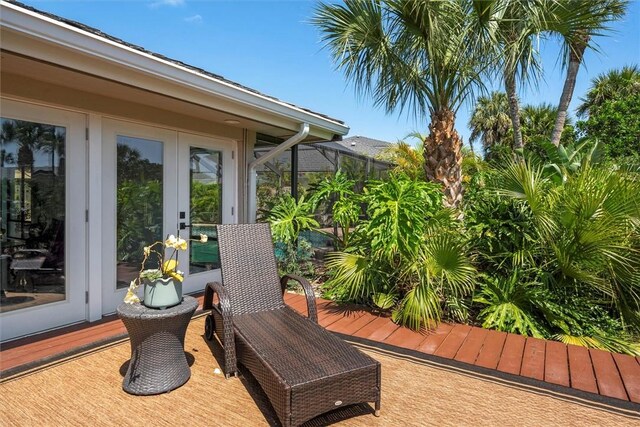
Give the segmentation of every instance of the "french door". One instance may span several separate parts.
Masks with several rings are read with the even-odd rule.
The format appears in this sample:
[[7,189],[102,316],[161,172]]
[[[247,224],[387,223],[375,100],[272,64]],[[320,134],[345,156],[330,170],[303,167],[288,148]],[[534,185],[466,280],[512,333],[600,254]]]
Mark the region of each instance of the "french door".
[[2,297],[0,303],[0,341],[6,340],[84,320],[86,316],[87,257],[85,212],[86,208],[86,147],[85,136],[86,116],[72,112],[3,99],[0,106],[2,127],[1,156],[0,255],[0,276]]
[[[235,147],[228,142],[179,132],[178,139],[178,228],[182,237],[190,239],[187,251],[179,253],[179,269],[184,273],[183,292],[189,293],[202,291],[208,281],[221,280],[217,238],[215,224],[235,223],[236,189],[236,170],[234,155]],[[206,236],[206,242],[200,242],[201,236]]]
[[[131,281],[138,276],[144,256],[144,247],[156,242],[162,242],[170,234],[190,239],[187,251],[178,253],[178,269],[184,273],[183,292],[190,293],[202,290],[207,282],[220,277],[215,224],[235,222],[236,191],[234,158],[235,142],[114,120],[103,120],[103,168],[106,172],[103,178],[103,204],[108,214],[103,214],[103,249],[104,253],[102,302],[103,314],[112,313],[122,301]],[[157,268],[158,264],[152,256],[146,263],[145,268]],[[195,241],[206,235],[206,242]]]

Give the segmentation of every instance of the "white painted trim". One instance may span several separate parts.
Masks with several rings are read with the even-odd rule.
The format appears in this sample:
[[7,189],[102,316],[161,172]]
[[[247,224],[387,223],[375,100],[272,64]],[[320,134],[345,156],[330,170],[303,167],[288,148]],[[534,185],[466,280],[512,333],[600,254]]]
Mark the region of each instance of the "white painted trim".
[[88,117],[89,140],[88,147],[88,171],[87,175],[89,221],[88,226],[88,275],[87,279],[89,295],[88,313],[87,317],[90,322],[100,320],[102,316],[102,295],[103,277],[102,273],[103,263],[103,252],[102,235],[103,231],[102,214],[103,209],[102,190],[103,165],[102,160],[102,116],[91,113]]
[[34,39],[61,46],[86,55],[126,67],[165,81],[199,90],[212,96],[224,99],[298,122],[305,122],[326,131],[341,135],[347,134],[349,129],[346,125],[286,103],[198,72],[189,68],[115,42],[108,39],[25,9],[13,4],[1,1],[0,23],[6,28]]

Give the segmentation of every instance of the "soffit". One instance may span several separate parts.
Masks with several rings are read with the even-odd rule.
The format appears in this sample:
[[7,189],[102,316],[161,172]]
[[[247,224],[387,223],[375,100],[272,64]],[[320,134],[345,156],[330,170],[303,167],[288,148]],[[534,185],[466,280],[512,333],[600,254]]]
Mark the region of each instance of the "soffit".
[[[280,138],[286,138],[295,133],[288,129],[249,119],[212,108],[208,106],[204,106],[116,82],[67,69],[62,67],[14,54],[3,50],[0,57],[3,73],[14,74],[26,79],[31,79],[89,93],[168,111],[169,112],[175,111],[183,115],[218,123],[224,126],[248,129]],[[238,120],[238,124],[227,124],[223,120]],[[312,136],[308,140],[319,139]],[[94,111],[100,113],[103,111]]]

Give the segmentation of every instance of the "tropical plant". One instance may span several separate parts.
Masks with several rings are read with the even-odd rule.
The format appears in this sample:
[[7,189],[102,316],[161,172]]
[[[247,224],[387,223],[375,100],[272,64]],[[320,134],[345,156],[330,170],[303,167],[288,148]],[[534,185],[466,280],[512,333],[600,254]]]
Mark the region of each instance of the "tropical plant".
[[[538,105],[525,105],[521,111],[521,122],[524,141],[525,145],[530,150],[535,150],[544,142],[551,140],[551,134],[557,115],[557,109],[548,103],[543,103]],[[562,136],[561,143],[566,145],[572,143],[575,139],[574,130],[570,118],[565,119],[565,126]]]
[[640,180],[635,173],[620,172],[612,168],[593,166],[586,155],[581,166],[562,183],[554,183],[544,175],[543,166],[534,166],[527,162],[514,162],[502,171],[498,191],[505,196],[524,201],[531,212],[540,243],[541,259],[539,265],[545,273],[550,290],[557,294],[569,292],[567,302],[579,297],[590,299],[594,303],[608,306],[613,317],[618,318],[625,329],[631,331],[640,331]]
[[309,189],[312,195],[310,200],[315,211],[318,205],[324,202],[330,204],[332,213],[332,220],[340,229],[339,235],[329,234],[336,244],[336,248],[342,249],[348,245],[351,231],[359,219],[361,209],[358,195],[354,192],[355,181],[349,178],[342,170],[338,170],[336,174],[319,182]]
[[264,212],[265,219],[270,223],[272,233],[274,240],[290,245],[294,244],[298,239],[301,231],[313,229],[319,225],[313,216],[314,206],[312,202],[308,201],[302,195],[297,201],[289,194],[283,194],[277,199],[275,203],[269,210]]
[[538,307],[543,304],[547,296],[541,283],[525,281],[517,268],[509,277],[486,277],[478,292],[474,297],[473,301],[484,307],[478,314],[478,319],[482,321],[482,327],[539,338],[543,338],[542,327],[538,319]]
[[375,181],[368,184],[363,195],[363,201],[367,206],[367,219],[358,225],[351,239],[351,243],[344,251],[328,254],[326,265],[332,277],[325,283],[326,295],[339,300],[351,300],[373,303],[384,309],[391,309],[395,321],[413,328],[432,327],[449,307],[447,302],[462,299],[473,290],[475,270],[466,256],[464,244],[458,233],[454,232],[456,225],[451,212],[442,208],[442,195],[437,186],[399,174],[392,174],[387,181]]
[[589,141],[585,141],[579,144],[565,146],[561,144],[557,147],[550,142],[544,141],[540,144],[546,152],[543,161],[543,170],[547,172],[549,177],[557,183],[563,183],[583,165],[587,162],[591,165],[598,163],[602,159],[601,151],[598,144],[593,144]]
[[577,110],[579,115],[588,116],[586,121],[577,123],[588,139],[599,141],[611,157],[636,156],[640,153],[640,69],[637,65],[624,67],[619,70],[612,70],[597,77],[591,82],[591,87]]
[[300,196],[297,202],[290,194],[283,194],[276,199],[274,205],[268,210],[263,211],[262,215],[270,225],[276,248],[275,252],[279,270],[281,274],[296,274],[309,277],[313,272],[313,267],[311,261],[313,254],[313,249],[307,241],[299,236],[302,231],[312,230],[320,226],[313,216],[315,204],[311,201],[306,201],[304,196]]
[[490,158],[492,146],[505,144],[507,138],[512,130],[512,124],[509,115],[509,107],[506,94],[499,92],[492,92],[490,96],[480,96],[477,100],[468,125],[472,132],[469,139],[470,143],[481,141],[484,153],[486,158]]
[[470,18],[473,10],[471,2],[452,0],[425,2],[390,0],[346,0],[343,5],[320,3],[312,22],[321,30],[323,39],[337,65],[354,84],[360,94],[372,96],[375,104],[384,108],[387,112],[409,110],[421,117],[430,116],[429,134],[424,142],[425,172],[427,179],[443,186],[447,205],[456,207],[462,198],[461,155],[462,140],[455,129],[455,114],[458,108],[481,83],[480,75],[489,65],[488,57],[482,53]]
[[600,107],[607,102],[615,100],[624,97],[640,95],[640,67],[636,64],[625,66],[621,69],[614,69],[599,75],[591,81],[591,86],[584,98],[581,98],[582,103],[577,107],[577,114],[582,117],[590,115],[592,111]]
[[640,95],[632,95],[605,102],[591,113],[586,121],[577,123],[588,140],[601,142],[608,156],[612,158],[626,157],[630,156],[638,158],[640,154]]
[[610,24],[622,18],[625,14],[628,2],[624,0],[584,0],[580,1],[564,0],[546,0],[548,13],[544,16],[543,31],[562,40],[562,51],[561,55],[562,63],[567,69],[566,78],[557,109],[558,113],[551,138],[551,142],[557,146],[560,142],[580,65],[582,64],[585,52],[588,48],[597,49],[593,41],[594,37],[607,34],[610,30]]
[[[412,178],[420,179],[424,179],[424,154],[423,142],[426,137],[418,132],[412,132],[396,143],[391,145],[381,152],[378,158],[391,163],[395,165],[393,169],[396,173],[403,173]],[[417,140],[415,147],[406,141],[412,139]]]

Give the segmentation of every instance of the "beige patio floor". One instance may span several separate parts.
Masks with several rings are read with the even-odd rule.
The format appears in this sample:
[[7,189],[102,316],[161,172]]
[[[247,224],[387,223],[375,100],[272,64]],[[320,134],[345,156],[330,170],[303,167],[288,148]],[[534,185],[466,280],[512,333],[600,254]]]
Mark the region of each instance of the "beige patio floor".
[[[189,425],[246,426],[278,425],[264,395],[250,376],[226,380],[223,376],[214,374],[220,355],[218,344],[208,344],[202,335],[204,319],[201,315],[191,321],[184,346],[192,365],[192,377],[184,386],[167,394],[145,397],[130,396],[122,390],[121,384],[130,354],[128,341],[113,345],[62,361],[30,374],[18,377],[0,384],[0,424],[9,426],[46,425],[64,426],[109,425],[127,426],[140,425],[169,426]],[[489,377],[458,371],[423,360],[366,347],[365,351],[382,363],[382,417],[375,418],[368,407],[353,407],[313,421],[309,425],[380,426],[427,426],[431,425],[480,426],[549,426],[553,425],[608,426],[623,426],[640,425],[640,420],[613,408],[595,407],[593,402],[566,399],[543,390],[525,389],[516,384],[499,383]]]

